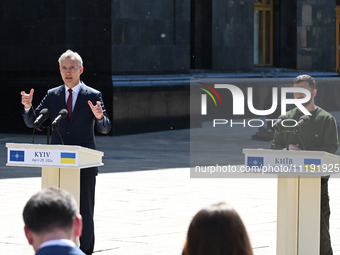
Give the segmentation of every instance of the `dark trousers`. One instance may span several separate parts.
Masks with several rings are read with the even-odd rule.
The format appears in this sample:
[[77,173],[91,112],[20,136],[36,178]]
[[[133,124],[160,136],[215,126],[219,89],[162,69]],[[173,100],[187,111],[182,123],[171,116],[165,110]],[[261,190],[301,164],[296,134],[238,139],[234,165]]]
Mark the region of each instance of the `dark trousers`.
[[82,217],[83,221],[83,227],[82,234],[80,238],[80,248],[85,254],[90,255],[93,253],[94,247],[95,238],[94,233],[94,223],[93,218],[94,212],[95,192],[96,178],[96,174],[92,167],[88,169],[81,169],[80,205],[80,213]]
[[320,255],[332,255],[333,253],[331,245],[330,233],[329,232],[329,227],[330,209],[329,205],[328,186],[328,180],[322,178],[321,183],[321,198],[320,219]]

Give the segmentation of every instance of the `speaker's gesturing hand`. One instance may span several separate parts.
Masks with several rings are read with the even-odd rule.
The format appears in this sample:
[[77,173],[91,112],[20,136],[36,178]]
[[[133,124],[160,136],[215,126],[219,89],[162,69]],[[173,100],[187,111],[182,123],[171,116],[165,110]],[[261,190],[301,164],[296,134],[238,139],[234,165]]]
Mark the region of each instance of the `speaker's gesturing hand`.
[[25,91],[21,91],[21,102],[24,106],[27,109],[31,108],[32,104],[34,89],[31,89],[29,94],[26,94]]
[[96,105],[93,105],[91,101],[88,101],[88,103],[95,117],[99,120],[103,119],[103,112],[102,108],[101,103],[100,101],[97,101]]

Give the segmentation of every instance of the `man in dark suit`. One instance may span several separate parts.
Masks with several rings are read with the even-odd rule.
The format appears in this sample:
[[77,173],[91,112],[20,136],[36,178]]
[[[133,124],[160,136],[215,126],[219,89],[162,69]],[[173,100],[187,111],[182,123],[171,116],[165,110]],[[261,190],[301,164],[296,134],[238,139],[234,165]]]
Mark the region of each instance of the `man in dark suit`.
[[[68,50],[60,56],[59,61],[60,69],[60,73],[65,84],[49,90],[39,106],[35,110],[32,105],[34,90],[31,89],[29,95],[22,91],[21,94],[21,103],[25,106],[25,111],[23,115],[26,125],[32,129],[34,126],[34,122],[41,110],[47,108],[52,122],[63,108],[68,110],[68,117],[61,119],[58,125],[58,129],[52,130],[51,143],[56,144],[77,145],[95,149],[94,127],[99,132],[105,134],[109,133],[111,126],[110,122],[105,110],[101,92],[87,86],[80,80],[80,76],[84,71],[82,59],[78,53]],[[80,212],[84,221],[83,234],[80,240],[80,249],[88,255],[92,254],[94,246],[94,228],[93,219],[96,177],[98,170],[96,168],[81,169]]]
[[66,191],[55,188],[49,188],[43,190],[32,196],[26,204],[23,211],[23,217],[25,225],[24,229],[25,235],[30,245],[32,245],[36,255],[85,255],[80,249],[76,247],[77,238],[81,235],[82,229],[82,219],[81,215],[77,213],[77,205],[74,198]]

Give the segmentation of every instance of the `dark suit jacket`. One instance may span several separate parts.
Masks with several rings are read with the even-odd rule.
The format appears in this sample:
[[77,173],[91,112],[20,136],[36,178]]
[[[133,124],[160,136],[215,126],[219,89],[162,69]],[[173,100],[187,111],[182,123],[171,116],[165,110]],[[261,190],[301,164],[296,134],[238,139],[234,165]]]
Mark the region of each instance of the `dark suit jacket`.
[[[101,92],[85,85],[82,81],[81,84],[77,99],[73,110],[71,119],[69,120],[67,116],[59,122],[59,131],[65,145],[77,145],[93,149],[95,149],[95,143],[94,128],[96,127],[97,131],[106,135],[111,130],[111,124],[105,110]],[[65,84],[58,87],[50,89],[47,94],[36,109],[31,108],[27,114],[23,114],[23,116],[25,123],[28,127],[33,128],[35,119],[39,114],[42,109],[46,108],[49,110],[50,118],[50,124],[57,116],[61,109],[66,109],[65,94]],[[104,112],[104,116],[103,120],[99,121],[96,119],[88,103],[88,99],[95,105],[97,101],[101,102]],[[54,129],[51,134],[51,144],[61,144],[62,142],[58,133]]]
[[[101,133],[106,134],[111,130],[111,125],[103,103],[101,92],[89,87],[82,83],[79,92],[70,121],[67,116],[59,122],[59,130],[65,145],[78,145],[89,148],[95,149],[94,127],[96,124],[97,131]],[[33,128],[35,119],[39,114],[42,109],[47,108],[49,109],[51,123],[57,116],[61,109],[66,109],[65,94],[65,85],[60,86],[49,90],[40,104],[35,110],[32,107],[28,113],[23,115],[25,123],[28,127]],[[104,118],[102,121],[98,121],[93,114],[88,104],[88,99],[95,105],[96,101],[100,101],[103,107],[104,114]],[[55,130],[52,131],[51,144],[61,144],[61,139]]]
[[52,246],[47,246],[42,248],[37,251],[36,255],[85,255],[79,248],[75,247],[65,246],[54,245]]

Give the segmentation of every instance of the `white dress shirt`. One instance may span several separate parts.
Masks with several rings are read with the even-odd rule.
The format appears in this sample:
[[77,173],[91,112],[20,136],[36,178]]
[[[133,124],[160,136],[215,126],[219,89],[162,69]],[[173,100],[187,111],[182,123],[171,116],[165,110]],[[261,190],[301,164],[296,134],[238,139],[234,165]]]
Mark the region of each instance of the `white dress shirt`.
[[63,246],[76,247],[75,243],[73,241],[66,239],[57,239],[55,240],[50,240],[45,242],[40,245],[39,249],[49,246]]
[[[72,110],[73,112],[74,108],[79,92],[81,84],[80,82],[79,84],[72,88]],[[69,88],[65,85],[64,84],[65,88],[65,101],[67,105],[67,101],[69,94],[69,90],[68,92]]]
[[[72,89],[72,110],[73,112],[74,108],[79,92],[81,84],[81,82],[73,88]],[[68,90],[69,88],[65,85],[64,84],[65,88],[65,102],[67,105],[67,101],[69,94]],[[31,108],[26,109],[24,106],[25,112],[25,114],[27,114]]]

